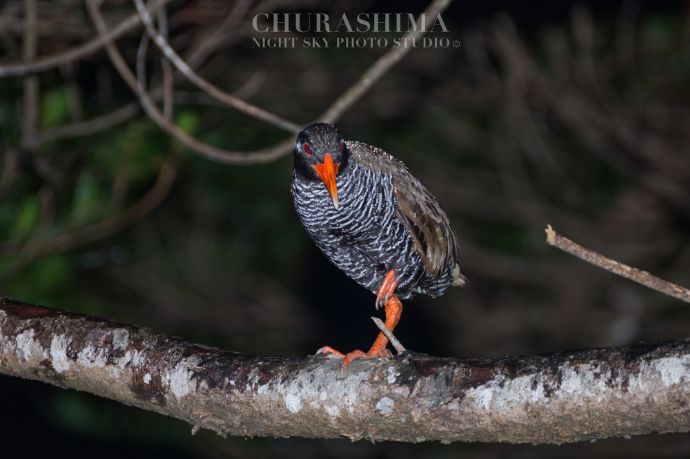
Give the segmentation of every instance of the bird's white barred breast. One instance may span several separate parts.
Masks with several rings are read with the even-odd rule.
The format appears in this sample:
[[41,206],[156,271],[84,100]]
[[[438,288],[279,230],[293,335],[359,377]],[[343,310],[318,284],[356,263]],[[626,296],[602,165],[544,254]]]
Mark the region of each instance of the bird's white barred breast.
[[395,198],[390,175],[363,167],[351,160],[347,167],[336,179],[339,197],[339,208],[336,210],[322,181],[310,181],[294,175],[292,186],[293,199],[297,213],[306,230],[317,245],[335,265],[364,287],[375,292],[387,271],[395,268],[399,281],[398,294],[404,298],[416,293],[424,293],[436,296],[447,289],[448,279],[437,279],[430,283],[410,236],[396,214]]

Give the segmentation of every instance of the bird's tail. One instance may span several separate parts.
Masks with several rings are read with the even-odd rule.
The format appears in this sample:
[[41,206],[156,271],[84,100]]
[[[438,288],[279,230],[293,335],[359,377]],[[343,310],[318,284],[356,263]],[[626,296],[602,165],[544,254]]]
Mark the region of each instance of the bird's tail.
[[452,270],[452,276],[451,285],[454,286],[462,286],[466,284],[467,280],[465,276],[461,273],[459,264],[456,263],[453,267]]

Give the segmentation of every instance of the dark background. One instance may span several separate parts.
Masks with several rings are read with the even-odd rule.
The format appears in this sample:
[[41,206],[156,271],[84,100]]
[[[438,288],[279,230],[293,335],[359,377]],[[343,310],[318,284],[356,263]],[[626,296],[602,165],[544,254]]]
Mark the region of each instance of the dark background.
[[[396,334],[408,348],[436,355],[487,357],[688,337],[688,306],[607,273],[545,246],[543,229],[547,224],[587,246],[678,283],[690,286],[690,11],[686,2],[455,1],[442,16],[460,48],[414,50],[337,122],[346,138],[374,144],[398,156],[433,191],[451,218],[460,239],[469,285],[437,299],[419,298],[409,301]],[[39,75],[38,132],[24,126],[23,79],[0,79],[0,292],[15,298],[147,326],[195,341],[252,354],[302,356],[327,343],[339,349],[366,348],[373,338],[373,296],[340,273],[315,248],[296,219],[289,194],[291,157],[263,165],[227,166],[203,158],[179,146],[139,112],[95,132],[64,133],[60,127],[106,114],[135,100],[102,51]],[[220,438],[206,431],[191,437],[187,424],[88,395],[0,376],[0,435],[3,457],[239,457],[466,457],[689,457],[690,439],[687,435],[648,436],[563,446],[367,443],[332,440]],[[200,0],[174,2],[169,9],[170,42],[183,56],[208,41],[209,34],[223,26],[222,38],[196,67],[202,75],[225,90],[300,124],[314,119],[382,53],[384,49],[257,49],[251,45],[251,17],[258,12],[421,12],[426,2],[360,1],[333,6],[328,2],[231,2]],[[286,138],[279,130],[214,102],[178,77],[173,120],[201,140],[224,148],[252,150]],[[55,54],[92,38],[96,34],[80,0],[38,1],[38,55]],[[177,174],[170,191],[157,196],[160,203],[120,227],[93,236],[93,228],[138,206],[153,185],[164,161],[176,156]],[[0,63],[22,60],[23,1],[7,0],[0,5]],[[135,11],[130,1],[106,1],[102,11],[111,25]],[[141,31],[137,29],[117,41],[132,67]],[[161,80],[158,55],[151,49],[149,63],[153,86]]]

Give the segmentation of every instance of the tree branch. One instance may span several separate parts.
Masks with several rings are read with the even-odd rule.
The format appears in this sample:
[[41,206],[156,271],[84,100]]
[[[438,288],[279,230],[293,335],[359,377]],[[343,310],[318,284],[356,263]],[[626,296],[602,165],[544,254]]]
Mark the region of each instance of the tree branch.
[[359,79],[342,94],[318,119],[323,122],[334,123],[383,76],[413,48],[411,42],[421,39],[436,19],[448,6],[452,0],[433,0],[422,14],[426,17],[426,21],[422,21],[423,27],[416,28],[404,34],[400,41],[402,45],[398,47],[392,47],[364,72]]
[[215,99],[257,119],[264,121],[291,133],[296,133],[300,131],[300,125],[284,119],[275,114],[249,103],[223,91],[215,86],[199,75],[179,56],[163,37],[156,31],[151,18],[142,0],[134,0],[137,11],[140,16],[146,32],[151,40],[155,43],[164,55],[175,67],[179,72],[185,76],[188,80]]
[[[252,151],[232,151],[219,148],[205,143],[188,134],[171,121],[165,118],[164,114],[158,109],[145,89],[142,59],[138,59],[139,75],[135,76],[115,44],[110,42],[105,45],[106,51],[113,65],[125,82],[138,97],[143,108],[151,120],[181,143],[193,151],[213,160],[228,164],[252,164],[269,162],[283,156],[290,151],[290,147],[293,143],[292,136],[272,146]],[[108,30],[104,19],[101,14],[98,6],[94,0],[87,0],[87,7],[90,15],[100,33],[107,34]],[[140,46],[137,54],[140,58],[144,47]],[[142,44],[147,36],[145,33],[142,37]]]
[[559,234],[549,224],[545,230],[547,237],[547,243],[558,248],[587,262],[613,273],[638,283],[649,288],[686,302],[690,303],[690,289],[675,284],[655,276],[646,271],[635,268],[609,258],[601,254],[586,248]]
[[[290,153],[293,140],[291,136],[272,146],[253,151],[231,151],[209,145],[188,134],[166,118],[151,99],[143,84],[143,64],[141,57],[138,61],[138,79],[132,72],[112,40],[108,40],[105,45],[109,58],[118,72],[125,82],[139,98],[143,109],[152,121],[178,141],[194,152],[215,161],[227,164],[254,164],[271,162]],[[412,49],[412,46],[392,47],[359,77],[318,119],[327,122],[336,122],[344,112],[360,98],[386,73]],[[203,80],[177,55],[167,43],[160,39],[154,28],[147,29],[163,52],[187,78],[216,99],[235,106],[245,113],[255,116],[257,115],[246,107],[242,109],[226,96],[239,100],[233,96],[224,93]],[[405,34],[402,42],[422,37],[438,15],[449,5],[451,0],[434,0],[424,12],[426,16],[425,27]],[[106,35],[110,33],[94,0],[87,0],[87,7],[92,19],[100,33]],[[287,124],[281,127],[289,130],[295,127]],[[276,115],[266,112],[268,115],[276,117],[273,121],[278,119]],[[145,48],[140,45],[139,54]]]
[[[131,102],[110,112],[85,120],[45,129],[38,134],[38,144],[53,142],[69,138],[92,135],[112,128],[129,120],[139,113],[140,109],[138,102]],[[193,68],[200,64],[208,55],[217,50],[217,46],[224,42],[217,36],[222,35],[221,30],[229,24],[225,22],[205,40],[192,47],[184,58]],[[166,85],[173,86],[176,75],[172,74],[172,81],[165,81],[160,85],[150,91],[150,95],[154,100],[165,99],[166,92],[172,92],[172,88],[166,87]],[[255,88],[258,80],[256,74],[241,87],[232,94],[237,97],[244,97],[240,94],[246,93],[248,89]],[[157,13],[167,13],[164,2]],[[178,93],[173,93],[174,99],[183,99],[182,95]],[[195,100],[191,102],[182,102],[193,104],[199,102]],[[168,64],[167,59],[160,59]],[[232,11],[239,11],[237,7]],[[110,30],[106,35],[111,34]]]
[[[107,43],[118,38],[127,32],[140,24],[139,14],[135,13],[111,29],[106,34],[102,34],[83,44],[70,49],[66,51],[27,62],[9,63],[0,63],[0,78],[19,77],[39,73],[80,60],[99,50]],[[152,13],[157,11],[157,9],[171,1],[169,0],[159,0],[151,10]]]
[[690,339],[620,348],[594,349],[490,360],[442,358],[406,353],[392,358],[352,362],[346,375],[340,375],[340,361],[318,356],[303,358],[258,357],[197,345],[143,328],[0,298],[0,373],[42,381],[62,387],[81,390],[190,422],[195,427],[233,435],[369,439],[414,442],[427,440],[556,443],[649,433],[690,431],[690,374]]
[[[37,140],[40,94],[39,80],[36,75],[31,75],[24,78],[23,87],[22,140],[21,138],[22,147],[31,150],[35,149],[38,145]],[[35,57],[38,42],[36,29],[37,17],[37,9],[35,0],[24,0],[25,26],[22,48],[23,59],[28,62]]]
[[[139,105],[135,103],[129,103],[108,113],[93,118],[43,130],[38,136],[38,143],[44,143],[53,142],[69,138],[92,135],[108,129],[112,128],[129,120],[139,113]],[[163,91],[158,91],[161,95]]]
[[406,349],[395,336],[392,331],[388,329],[383,321],[377,317],[371,317],[371,318],[380,331],[384,334],[398,354],[408,351]]

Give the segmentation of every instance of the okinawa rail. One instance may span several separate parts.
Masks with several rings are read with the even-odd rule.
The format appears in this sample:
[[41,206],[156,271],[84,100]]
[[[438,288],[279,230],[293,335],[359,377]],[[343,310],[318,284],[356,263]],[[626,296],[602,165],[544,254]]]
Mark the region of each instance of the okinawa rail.
[[[314,123],[303,129],[297,136],[294,148],[294,164],[292,194],[298,216],[311,238],[332,263],[351,278],[376,295],[375,307],[384,307],[386,327],[392,332],[401,318],[402,304],[400,300],[420,294],[436,297],[445,293],[450,286],[461,286],[466,282],[459,265],[459,245],[448,218],[434,197],[403,163],[381,149],[356,141],[345,141],[336,127],[325,123]],[[326,345],[318,351],[343,357],[344,369],[354,359],[391,355],[387,352],[388,338],[380,332],[368,352],[357,350],[344,354]]]

